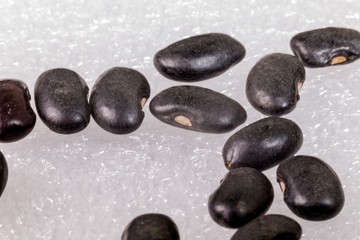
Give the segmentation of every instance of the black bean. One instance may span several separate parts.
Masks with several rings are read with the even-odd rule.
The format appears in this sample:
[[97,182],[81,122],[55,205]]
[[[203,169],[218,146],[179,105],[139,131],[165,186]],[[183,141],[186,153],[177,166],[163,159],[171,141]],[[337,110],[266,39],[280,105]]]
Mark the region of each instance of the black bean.
[[19,140],[23,138],[29,134],[32,130],[36,122],[36,116],[30,104],[31,97],[27,85],[23,81],[10,79],[0,80],[0,142],[11,142]]
[[171,125],[195,131],[211,133],[224,133],[232,130],[241,124],[246,121],[246,113],[243,107],[238,103],[232,99],[222,94],[209,89],[195,86],[176,86],[164,90],[154,97],[150,103],[150,110],[155,117],[162,121]]
[[78,132],[84,129],[89,124],[90,118],[90,108],[88,103],[87,96],[89,89],[83,78],[73,71],[68,69],[59,68],[46,71],[39,76],[35,85],[35,102],[38,113],[41,119],[49,129],[55,132],[63,134],[70,134]]
[[231,170],[226,174],[218,188],[209,196],[208,207],[210,215],[215,222],[222,226],[230,228],[238,228],[259,216],[265,214],[273,201],[274,195],[272,186],[269,180],[260,172],[252,168],[243,167]]
[[299,57],[305,66],[310,67],[324,67],[339,64],[349,63],[354,61],[360,57],[360,32],[352,29],[330,27],[326,28],[317,29],[300,33],[296,35],[291,39],[290,44],[292,50],[295,55]]
[[225,165],[228,169],[234,169],[240,167],[251,167],[261,171],[266,170],[278,164],[282,161],[294,155],[301,147],[303,140],[303,135],[301,130],[296,123],[287,119],[275,117],[269,117],[257,121],[243,128],[230,137],[224,146],[222,154]]
[[133,219],[126,227],[122,235],[121,240],[179,240],[180,238],[177,227],[173,220],[166,215],[153,213],[141,215]]
[[269,215],[261,216],[252,221],[238,229],[236,233],[232,236],[231,240],[299,240],[302,235],[302,229],[300,225],[294,220],[288,217],[281,215],[271,214]]
[[279,166],[277,170],[277,180],[280,184],[282,190],[284,194],[284,200],[292,212],[303,219],[318,221],[330,219],[338,214],[341,210],[344,204],[344,195],[341,183],[337,175],[331,167],[323,161],[317,158],[309,156],[295,156],[283,161]]
[[8,175],[8,168],[6,160],[4,156],[0,150],[0,197],[4,191],[5,188],[7,183]]
[[134,131],[139,128],[144,118],[144,113],[142,109],[150,95],[150,86],[145,77],[139,72],[132,69],[121,67],[114,67],[104,72],[96,81],[92,89],[90,97],[90,104],[92,111],[92,116],[99,126],[109,132],[116,134],[126,134]]
[[198,81],[208,79],[219,75],[242,60],[245,55],[245,49],[242,44],[235,39],[227,35],[219,33],[211,33],[209,34],[199,35],[188,38],[174,43],[156,53],[154,60],[154,64],[158,71],[164,76],[170,79],[181,81]]
[[288,54],[274,53],[266,56],[259,60],[251,70],[248,76],[246,84],[246,94],[249,101],[253,107],[265,115],[276,116],[280,116],[289,113],[294,109],[299,98],[298,93],[305,79],[305,70],[301,62],[294,56]]

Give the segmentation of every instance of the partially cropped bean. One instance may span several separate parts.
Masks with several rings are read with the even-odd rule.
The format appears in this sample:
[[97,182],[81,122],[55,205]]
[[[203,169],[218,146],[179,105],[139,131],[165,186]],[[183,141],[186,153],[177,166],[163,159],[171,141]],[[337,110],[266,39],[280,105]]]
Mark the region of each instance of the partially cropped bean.
[[153,213],[144,214],[137,217],[132,220],[126,227],[122,235],[121,240],[179,240],[180,238],[177,227],[173,220],[167,216],[163,214]]
[[294,220],[286,216],[274,214],[270,214],[259,217],[245,225],[239,228],[236,233],[232,236],[231,240],[300,240],[302,233],[302,229],[300,225]]
[[260,172],[252,168],[243,167],[231,170],[226,174],[218,188],[210,195],[208,203],[208,208],[210,215],[215,222],[222,226],[230,228],[238,228],[259,216],[265,214],[273,201],[274,195],[272,186],[269,180]]
[[353,29],[330,27],[324,28],[312,30],[300,33],[296,35],[291,39],[290,46],[295,55],[299,57],[305,66],[310,67],[323,67],[353,62],[360,57],[360,32]]
[[13,142],[21,139],[28,135],[32,130],[36,122],[36,116],[30,104],[31,97],[28,88],[24,82],[19,80],[6,79],[0,81],[0,142]]

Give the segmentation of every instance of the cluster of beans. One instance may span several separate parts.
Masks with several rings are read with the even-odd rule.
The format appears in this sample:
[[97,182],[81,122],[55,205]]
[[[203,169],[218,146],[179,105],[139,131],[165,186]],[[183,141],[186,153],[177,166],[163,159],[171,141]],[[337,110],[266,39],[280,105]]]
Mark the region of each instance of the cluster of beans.
[[[290,120],[279,117],[293,111],[299,98],[299,91],[305,80],[305,67],[322,67],[351,62],[360,57],[360,32],[351,29],[339,28],[325,28],[299,33],[291,39],[290,45],[295,56],[287,54],[277,53],[269,54],[258,61],[249,73],[246,84],[246,94],[249,101],[254,108],[269,117],[257,121],[243,128],[231,136],[225,144],[223,150],[224,165],[230,170],[222,180],[219,187],[209,196],[208,206],[210,215],[215,222],[224,227],[238,229],[231,239],[300,239],[302,232],[300,225],[293,219],[280,215],[264,215],[272,204],[274,196],[273,187],[262,171],[278,165],[277,178],[284,195],[284,201],[294,214],[304,219],[316,221],[330,219],[340,212],[344,203],[344,195],[339,178],[329,165],[317,158],[310,156],[294,156],[303,143],[303,134],[297,124]],[[132,69],[120,67],[114,67],[103,73],[96,81],[88,98],[89,89],[84,80],[76,73],[67,69],[51,69],[40,75],[35,84],[35,103],[39,117],[52,131],[63,134],[71,134],[83,130],[89,123],[91,115],[99,126],[113,134],[127,134],[138,129],[144,118],[143,108],[150,95],[150,87],[145,77],[140,73]],[[231,98],[212,90],[196,86],[183,85],[165,89],[154,97],[150,104],[150,111],[158,119],[168,124],[190,130],[211,133],[222,133],[229,132],[245,122],[247,115],[243,107]],[[179,41],[158,52],[154,58],[154,65],[161,74],[168,78],[179,81],[192,82],[208,79],[219,75],[245,58],[245,47],[239,42],[226,34],[212,33],[192,37]],[[30,105],[30,94],[25,83],[18,80],[7,79],[0,81],[0,142],[11,142],[19,140],[30,133],[36,123],[36,116]],[[150,213],[139,216],[132,220],[125,229],[122,236],[122,240],[159,239],[180,239],[176,224],[166,215]],[[0,151],[0,196],[5,188],[8,172],[7,165],[4,157]]]

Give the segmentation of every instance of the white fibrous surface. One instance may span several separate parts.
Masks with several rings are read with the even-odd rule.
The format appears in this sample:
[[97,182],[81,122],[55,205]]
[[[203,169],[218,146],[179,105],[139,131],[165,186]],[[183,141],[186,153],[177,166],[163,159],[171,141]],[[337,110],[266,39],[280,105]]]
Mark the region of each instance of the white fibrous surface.
[[[33,95],[35,81],[40,74],[48,69],[62,67],[74,70],[85,79],[90,89],[100,74],[111,67],[120,66],[133,68],[145,75],[151,85],[151,96],[144,109],[145,118],[139,130],[127,135],[113,135],[100,128],[93,119],[84,131],[70,135],[57,134],[49,130],[38,117],[34,130],[25,138],[14,143],[0,144],[0,150],[6,157],[9,168],[8,182],[0,201],[0,240],[58,240],[62,239],[101,240],[119,240],[126,225],[138,215],[153,212],[166,214],[176,222],[182,240],[207,239],[230,239],[235,230],[221,227],[212,220],[207,209],[208,196],[217,188],[226,171],[221,154],[224,143],[229,137],[244,126],[265,117],[251,106],[245,97],[245,82],[250,69],[262,57],[272,52],[292,53],[289,44],[291,38],[299,32],[330,26],[360,29],[360,0],[324,1],[286,0],[216,1],[187,0],[183,1],[148,0],[118,1],[111,0],[95,1],[76,0],[54,1],[11,1],[0,2],[0,79],[13,78],[25,81]],[[303,131],[305,141],[298,154],[312,155],[324,160],[336,171],[342,183],[345,194],[345,206],[339,215],[329,221],[315,222],[299,219],[287,208],[276,179],[276,167],[264,172],[273,184],[275,199],[268,213],[284,214],[298,221],[302,227],[304,240],[321,239],[360,240],[360,100],[360,60],[349,64],[316,69],[306,69],[306,77],[296,109],[285,117],[295,121]],[[248,118],[243,125],[226,134],[206,134],[173,127],[157,120],[149,111],[149,101],[159,92],[171,86],[187,84],[166,79],[157,72],[153,64],[153,57],[157,51],[176,41],[195,35],[219,31],[240,40],[247,50],[244,60],[218,77],[190,84],[209,88],[222,93],[238,101],[247,110]],[[32,107],[36,110],[32,99]]]

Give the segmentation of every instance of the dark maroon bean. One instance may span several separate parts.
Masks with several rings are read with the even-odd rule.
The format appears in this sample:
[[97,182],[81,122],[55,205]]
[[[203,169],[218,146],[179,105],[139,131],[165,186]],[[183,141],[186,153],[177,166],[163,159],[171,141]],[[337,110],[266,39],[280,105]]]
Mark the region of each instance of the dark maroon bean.
[[238,168],[230,171],[226,174],[218,188],[209,196],[208,207],[210,215],[215,222],[222,226],[230,228],[238,228],[259,216],[265,214],[273,201],[274,195],[272,186],[269,180],[260,172],[252,168],[243,168]]
[[242,60],[245,55],[245,49],[242,44],[235,39],[227,35],[219,33],[210,33],[191,37],[174,43],[156,53],[154,60],[154,64],[158,71],[164,76],[170,79],[181,81],[198,81],[208,79],[219,75]]
[[96,81],[90,95],[90,104],[92,111],[92,116],[99,126],[109,132],[116,134],[126,134],[134,131],[139,128],[144,118],[144,113],[142,109],[146,101],[150,95],[150,87],[145,77],[139,72],[132,69],[121,67],[114,67],[104,72]]
[[59,68],[46,71],[40,75],[35,84],[35,101],[37,110],[40,118],[49,129],[55,132],[63,134],[70,134],[78,132],[84,129],[89,124],[90,118],[90,109],[87,98],[89,89],[83,78],[73,71],[68,69]]
[[36,122],[36,116],[30,104],[31,97],[28,88],[24,82],[19,80],[6,79],[0,81],[0,142],[11,142],[19,140],[23,138],[29,134],[32,130]]
[[1,196],[6,186],[8,177],[8,168],[6,160],[4,156],[0,150],[0,196]]
[[266,170],[278,164],[282,161],[294,155],[301,147],[303,140],[303,135],[301,130],[296,123],[287,119],[275,117],[269,117],[260,120],[249,125],[240,130],[230,137],[224,146],[222,154],[225,165],[228,169],[234,169],[240,167],[251,167],[261,171]]
[[280,116],[293,111],[299,99],[299,91],[305,79],[305,70],[301,62],[294,56],[288,54],[274,53],[266,56],[259,60],[251,70],[248,76],[246,84],[246,94],[249,101],[253,107],[265,115],[276,116]]
[[302,235],[302,229],[300,225],[294,220],[288,217],[281,215],[277,215],[271,214],[269,215],[261,216],[252,221],[238,229],[236,233],[232,236],[231,240],[299,240]]
[[300,33],[296,35],[291,39],[290,44],[291,48],[295,55],[299,57],[305,66],[310,67],[324,67],[339,64],[349,63],[354,61],[360,57],[360,32],[352,29],[330,27],[326,28],[317,29]]
[[323,161],[317,158],[309,156],[295,156],[283,161],[279,166],[277,170],[277,180],[280,184],[282,190],[284,194],[284,200],[292,212],[303,219],[318,221],[330,219],[338,214],[341,210],[344,204],[344,195],[341,183],[337,175],[331,167]]
[[167,216],[162,214],[151,213],[147,214],[141,215],[132,220],[126,227],[122,235],[121,240],[179,240],[180,238],[177,227],[173,220]]
[[150,103],[150,110],[155,117],[162,121],[171,125],[195,131],[213,133],[224,133],[232,130],[241,124],[246,121],[246,113],[242,106],[232,99],[222,94],[209,89],[195,86],[176,86],[164,90],[154,97]]

